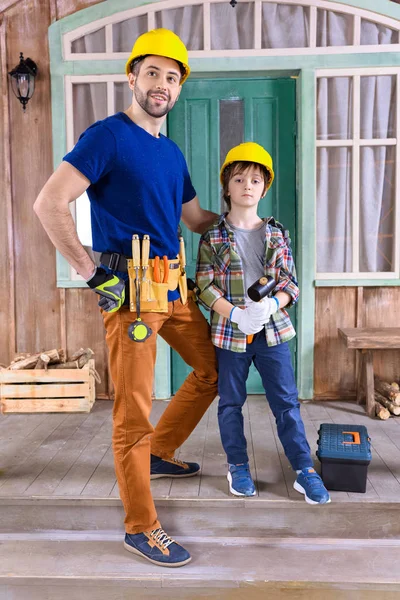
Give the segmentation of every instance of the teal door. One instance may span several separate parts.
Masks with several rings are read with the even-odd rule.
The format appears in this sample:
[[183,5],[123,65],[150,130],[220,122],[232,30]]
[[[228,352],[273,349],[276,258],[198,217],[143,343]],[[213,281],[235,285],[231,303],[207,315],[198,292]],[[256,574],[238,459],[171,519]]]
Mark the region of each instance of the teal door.
[[[291,79],[241,79],[211,79],[189,80],[184,85],[178,102],[168,117],[168,136],[177,143],[185,156],[193,182],[202,207],[217,213],[223,212],[219,179],[219,170],[227,152],[230,148],[244,141],[254,141],[264,146],[271,154],[274,162],[275,180],[266,197],[260,201],[259,212],[260,217],[272,215],[290,229],[293,251],[295,247],[295,150],[295,81]],[[183,226],[189,277],[194,278],[199,235],[190,232]],[[175,393],[191,369],[172,350],[172,392]],[[263,393],[261,379],[253,366],[247,384],[248,393]],[[290,317],[295,320],[292,308]],[[293,343],[292,352],[296,349]]]

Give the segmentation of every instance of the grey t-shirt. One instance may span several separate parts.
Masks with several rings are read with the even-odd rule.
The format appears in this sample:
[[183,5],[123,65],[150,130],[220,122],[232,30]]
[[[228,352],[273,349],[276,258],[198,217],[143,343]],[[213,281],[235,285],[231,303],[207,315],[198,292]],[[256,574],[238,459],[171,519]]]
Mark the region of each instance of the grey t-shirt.
[[249,230],[237,227],[229,223],[229,227],[234,231],[235,239],[239,256],[240,256],[244,272],[245,293],[247,297],[247,289],[258,279],[264,275],[265,239],[266,223],[262,222],[258,228]]

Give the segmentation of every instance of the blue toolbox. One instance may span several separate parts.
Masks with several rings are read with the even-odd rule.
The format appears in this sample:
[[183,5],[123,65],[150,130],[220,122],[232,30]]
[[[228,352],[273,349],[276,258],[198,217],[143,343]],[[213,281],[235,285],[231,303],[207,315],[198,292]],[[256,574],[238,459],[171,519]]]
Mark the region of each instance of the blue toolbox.
[[319,430],[318,449],[316,453],[321,463],[321,477],[328,490],[366,493],[367,469],[371,459],[371,445],[367,430],[365,426],[358,425],[322,423]]

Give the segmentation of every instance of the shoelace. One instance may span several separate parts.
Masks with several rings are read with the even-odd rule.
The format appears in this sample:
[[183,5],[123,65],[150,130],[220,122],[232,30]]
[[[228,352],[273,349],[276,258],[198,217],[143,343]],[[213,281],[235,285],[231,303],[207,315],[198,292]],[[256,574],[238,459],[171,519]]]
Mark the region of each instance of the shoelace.
[[173,462],[179,466],[181,465],[184,466],[186,465],[186,463],[178,459],[174,458],[170,459],[171,461],[172,462]]
[[162,528],[160,528],[150,532],[150,536],[154,541],[165,549],[167,549],[170,544],[174,543],[175,540],[174,540],[169,536],[166,533]]

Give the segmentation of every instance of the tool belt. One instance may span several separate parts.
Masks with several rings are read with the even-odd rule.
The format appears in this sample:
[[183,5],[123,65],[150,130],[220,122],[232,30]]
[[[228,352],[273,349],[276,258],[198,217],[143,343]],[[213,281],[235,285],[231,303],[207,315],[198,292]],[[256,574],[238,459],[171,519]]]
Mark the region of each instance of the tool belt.
[[[100,263],[104,265],[114,271],[124,272],[128,273],[128,262],[131,258],[124,255],[116,253],[102,253],[100,256]],[[169,261],[170,264],[169,269],[171,270],[179,268],[179,258]],[[153,259],[149,259],[149,265],[155,260]]]
[[[155,261],[155,259],[150,259],[145,278],[139,276],[140,286],[140,310],[143,312],[168,312],[168,291],[173,291],[177,289],[181,276],[181,272],[179,259],[168,260],[168,265],[167,276],[163,261]],[[128,268],[130,291],[130,306],[132,311],[136,311],[136,273],[131,260],[132,259],[128,259]],[[155,274],[155,263],[157,263],[157,271]]]
[[136,233],[132,237],[132,259],[119,254],[102,253],[101,262],[110,268],[117,271],[128,272],[129,278],[129,304],[131,312],[136,312],[138,320],[141,312],[168,312],[168,292],[179,289],[182,304],[186,304],[187,300],[186,260],[183,237],[179,237],[179,254],[176,259],[169,260],[166,256],[149,259],[150,243],[150,237],[146,234],[141,241]]
[[106,266],[114,271],[128,272],[128,264],[127,266],[128,257],[121,254],[115,253],[102,253],[100,256],[100,263]]

